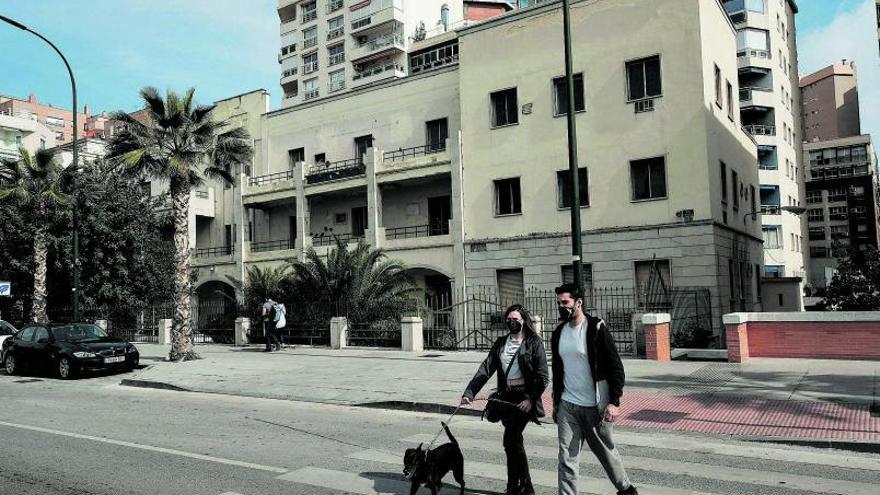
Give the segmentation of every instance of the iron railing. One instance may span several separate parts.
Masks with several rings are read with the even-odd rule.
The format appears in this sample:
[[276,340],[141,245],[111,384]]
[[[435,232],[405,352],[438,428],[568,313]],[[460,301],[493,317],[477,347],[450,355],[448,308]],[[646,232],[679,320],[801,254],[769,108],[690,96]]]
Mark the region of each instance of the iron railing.
[[357,235],[349,233],[339,234],[332,234],[323,233],[312,236],[312,242],[313,246],[331,246],[336,244],[337,239],[344,244],[351,243],[355,243],[365,238],[363,234]]
[[776,130],[775,126],[771,125],[766,125],[754,124],[752,125],[747,125],[743,126],[746,131],[747,132],[752,135],[759,135],[776,136]]
[[446,150],[445,143],[437,143],[407,148],[403,148],[396,150],[383,152],[383,161],[399,161],[414,157],[423,156],[444,152]]
[[435,224],[415,226],[385,228],[386,238],[390,240],[397,239],[404,239],[444,235],[449,235],[449,229],[448,223]]
[[310,172],[306,177],[307,184],[314,184],[363,175],[366,173],[366,167],[361,159],[350,159],[333,162],[329,162],[324,165],[315,165],[310,168]]
[[292,180],[294,177],[294,171],[291,170],[259,176],[248,178],[248,186],[258,186],[286,180]]
[[294,249],[295,243],[295,239],[286,239],[251,242],[251,252],[263,252],[277,250],[283,250]]
[[197,258],[211,257],[220,256],[225,256],[233,254],[234,250],[234,246],[219,246],[215,247],[209,247],[197,248],[193,249],[193,256]]

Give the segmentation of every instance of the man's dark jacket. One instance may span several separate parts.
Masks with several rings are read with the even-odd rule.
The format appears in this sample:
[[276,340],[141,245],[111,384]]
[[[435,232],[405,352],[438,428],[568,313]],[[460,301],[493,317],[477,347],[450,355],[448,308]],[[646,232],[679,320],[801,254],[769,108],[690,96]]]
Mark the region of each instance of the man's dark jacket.
[[[546,353],[542,340],[536,335],[530,334],[523,340],[517,355],[517,361],[525,382],[526,394],[533,403],[533,418],[545,416],[541,397],[549,382]],[[509,337],[505,335],[497,339],[485,359],[462,395],[472,400],[488,381],[492,374],[497,372],[497,389],[501,391],[506,389],[506,372],[501,363],[500,353]]]
[[[624,368],[613,339],[606,324],[601,318],[585,315],[587,321],[586,346],[591,374],[595,384],[605,379],[608,385],[608,402],[616,406],[620,406],[620,399],[623,393],[625,378]],[[564,389],[564,368],[562,360],[559,354],[559,344],[561,333],[568,322],[563,322],[554,329],[551,340],[553,383],[553,401],[554,411],[558,411],[559,405]]]

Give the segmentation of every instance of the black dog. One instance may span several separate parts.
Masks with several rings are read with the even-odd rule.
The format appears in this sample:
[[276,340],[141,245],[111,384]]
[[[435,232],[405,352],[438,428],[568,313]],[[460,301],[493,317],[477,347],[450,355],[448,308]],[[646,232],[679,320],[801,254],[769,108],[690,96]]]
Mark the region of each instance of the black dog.
[[465,489],[463,456],[457,441],[451,433],[447,425],[441,422],[450,442],[429,450],[422,450],[422,443],[416,448],[407,449],[404,458],[404,477],[412,482],[410,495],[414,495],[422,483],[430,489],[432,495],[436,495],[442,484],[442,478],[451,470],[455,479],[460,486],[462,495]]

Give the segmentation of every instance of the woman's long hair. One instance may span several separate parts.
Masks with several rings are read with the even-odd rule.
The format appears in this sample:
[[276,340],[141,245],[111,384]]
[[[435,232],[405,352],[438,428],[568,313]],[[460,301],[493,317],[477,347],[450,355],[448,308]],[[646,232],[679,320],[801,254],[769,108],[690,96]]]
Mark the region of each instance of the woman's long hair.
[[524,336],[526,337],[530,335],[541,338],[538,334],[533,325],[531,314],[522,304],[514,304],[507,308],[504,315],[504,320],[506,321],[510,313],[516,311],[520,313],[524,321],[523,324],[523,328]]

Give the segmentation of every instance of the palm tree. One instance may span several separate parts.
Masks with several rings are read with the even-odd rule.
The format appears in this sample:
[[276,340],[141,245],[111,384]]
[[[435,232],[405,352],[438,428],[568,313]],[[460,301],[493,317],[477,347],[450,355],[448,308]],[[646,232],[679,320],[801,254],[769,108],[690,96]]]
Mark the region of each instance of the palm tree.
[[46,302],[47,296],[47,278],[48,232],[56,206],[68,204],[69,196],[62,192],[63,186],[69,175],[57,159],[54,150],[40,150],[33,156],[24,148],[19,148],[21,159],[17,161],[4,161],[0,166],[0,201],[9,200],[13,201],[24,211],[33,212],[34,233],[33,231],[34,281],[31,317],[33,321],[48,322]]
[[233,173],[252,158],[253,150],[247,131],[240,127],[231,128],[226,122],[216,121],[212,118],[213,105],[196,105],[193,100],[194,89],[190,88],[182,97],[170,89],[164,99],[155,88],[145,87],[140,91],[150,123],[144,124],[125,113],[118,112],[112,117],[124,123],[124,129],[110,141],[108,157],[124,167],[125,171],[133,176],[161,180],[169,184],[172,207],[175,252],[174,311],[170,357],[173,361],[197,359],[192,340],[192,310],[191,306],[192,282],[190,278],[189,211],[190,192],[210,178],[229,184],[234,183]]
[[362,240],[352,249],[337,239],[335,248],[330,251],[325,261],[312,247],[308,250],[304,260],[295,259],[289,262],[294,271],[291,286],[293,295],[306,298],[303,302],[304,309],[327,318],[331,316],[347,315],[353,321],[364,322],[368,319],[396,319],[410,306],[418,289],[403,264],[387,258],[383,249],[371,247]]
[[[270,298],[276,301],[285,301],[285,294],[290,282],[290,265],[281,265],[274,267],[269,267],[262,269],[258,266],[248,267],[244,283],[237,279],[227,276],[228,280],[238,293],[242,294],[243,305],[246,310],[252,311],[267,299]],[[223,297],[228,297],[225,293],[217,292]]]

